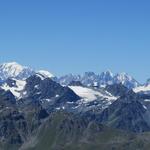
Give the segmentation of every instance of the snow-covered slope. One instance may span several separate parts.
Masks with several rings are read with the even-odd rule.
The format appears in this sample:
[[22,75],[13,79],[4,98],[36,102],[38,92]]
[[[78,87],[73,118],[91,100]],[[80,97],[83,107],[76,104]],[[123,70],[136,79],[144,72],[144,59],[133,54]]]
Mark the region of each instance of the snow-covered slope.
[[39,70],[37,73],[42,75],[46,78],[53,78],[55,76],[48,71],[44,70]]
[[45,70],[42,70],[36,71],[31,68],[23,66],[15,62],[7,62],[9,63],[4,63],[0,65],[0,80],[3,80],[4,81],[8,79],[9,78],[15,78],[20,80],[24,80],[31,76],[32,75],[36,74],[36,73],[40,74],[45,78],[51,78],[55,76],[49,72]]
[[108,100],[112,101],[110,100],[115,100],[118,98],[111,95],[111,94],[105,91],[103,91],[99,89],[94,89],[86,87],[78,86],[69,86],[69,88],[70,88],[78,95],[85,100],[83,101],[86,102],[90,102],[98,99],[99,98]]
[[34,75],[34,72],[31,68],[22,66],[19,64],[15,62],[10,62],[8,63],[4,63],[0,65],[0,77],[2,80],[6,80],[8,78],[12,78],[25,79],[32,75],[33,73]]
[[138,87],[133,89],[133,91],[137,93],[141,93],[150,94],[150,83],[149,85],[145,85],[141,86]]
[[50,78],[54,77],[50,72],[43,70],[38,71],[34,71],[34,70],[28,67],[23,66],[15,62],[10,62],[8,63],[4,63],[0,65],[0,78],[1,84],[0,88],[1,88],[7,91],[11,91],[14,96],[18,99],[20,99],[25,93],[24,89],[26,84],[26,79],[36,74],[43,80],[46,78]]
[[77,106],[75,106],[74,110],[76,110],[76,111],[81,113],[91,111],[93,112],[94,111],[97,109],[100,111],[104,110],[106,108],[110,105],[119,98],[116,95],[116,97],[112,95],[112,94],[108,92],[103,88],[96,88],[80,86],[69,86],[70,90],[71,88],[75,93],[81,97],[82,98],[78,101]]
[[139,93],[150,94],[150,79],[148,79],[146,83],[143,85],[137,87],[133,89],[134,92]]
[[5,80],[7,81],[5,82],[1,85],[1,88],[5,90],[6,91],[11,91],[14,96],[18,99],[20,99],[23,95],[24,94],[26,93],[23,93],[24,87],[25,89],[26,81],[24,80],[18,80],[14,78],[12,79]]

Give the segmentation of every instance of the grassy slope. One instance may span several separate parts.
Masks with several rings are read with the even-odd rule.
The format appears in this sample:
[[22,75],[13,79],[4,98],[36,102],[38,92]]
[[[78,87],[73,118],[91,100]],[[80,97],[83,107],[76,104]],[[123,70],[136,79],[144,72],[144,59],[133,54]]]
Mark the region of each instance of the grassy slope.
[[[141,134],[137,135],[129,133],[126,133],[122,131],[108,128],[107,127],[99,126],[94,123],[92,123],[86,126],[86,122],[80,121],[76,118],[73,118],[70,116],[62,114],[57,114],[45,122],[43,126],[39,129],[38,133],[35,134],[34,138],[31,138],[30,142],[26,143],[21,149],[26,150],[149,150],[150,144],[150,133]],[[69,122],[68,120],[69,117]]]

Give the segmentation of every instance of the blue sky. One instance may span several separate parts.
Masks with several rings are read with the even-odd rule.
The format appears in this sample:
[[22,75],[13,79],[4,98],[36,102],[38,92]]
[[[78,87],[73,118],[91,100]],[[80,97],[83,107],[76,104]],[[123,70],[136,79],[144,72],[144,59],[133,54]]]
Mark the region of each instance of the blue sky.
[[143,82],[150,77],[150,8],[149,10],[150,1],[146,0],[101,0],[32,0],[4,0],[0,2],[0,62],[16,61],[24,65],[28,65],[36,69],[46,69],[57,75],[69,73],[82,73],[85,71],[94,71],[98,73],[104,70],[110,69],[114,72],[127,72],[135,77],[139,81]]

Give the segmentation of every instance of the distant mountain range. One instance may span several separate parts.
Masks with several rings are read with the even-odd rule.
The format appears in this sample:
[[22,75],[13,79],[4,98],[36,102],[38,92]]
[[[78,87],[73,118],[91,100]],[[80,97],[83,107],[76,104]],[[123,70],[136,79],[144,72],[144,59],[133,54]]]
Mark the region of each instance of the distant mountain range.
[[45,70],[37,71],[28,67],[21,66],[15,62],[5,63],[0,65],[0,134],[0,149],[5,150],[40,150],[42,149],[47,150],[51,149],[58,150],[78,149],[80,150],[95,149],[93,150],[102,149],[102,150],[111,149],[117,150],[124,149],[133,150],[137,149],[144,150],[149,150],[150,143],[148,139],[150,138],[149,131],[150,133],[150,79],[143,85],[142,85],[132,77],[125,73],[113,75],[109,70],[98,75],[92,72],[87,72],[83,75],[72,75],[72,74],[61,77],[57,77]]
[[0,64],[0,80],[3,81],[7,80],[9,78],[14,78],[20,80],[24,80],[33,75],[37,73],[42,75],[46,77],[53,78],[54,80],[62,85],[68,86],[72,81],[80,81],[83,85],[88,86],[93,86],[106,87],[107,85],[118,84],[122,83],[121,84],[129,88],[130,89],[134,89],[136,93],[137,92],[142,92],[140,91],[146,92],[150,90],[150,86],[149,88],[150,83],[150,79],[148,79],[146,83],[143,85],[141,84],[135,79],[131,76],[126,73],[118,73],[114,75],[111,71],[109,71],[103,72],[99,74],[95,74],[94,72],[86,72],[82,75],[77,75],[69,74],[64,76],[58,77],[54,76],[53,74],[46,70],[35,70],[29,67],[23,66],[15,62],[8,62],[10,63],[6,63]]
[[90,86],[96,86],[105,87],[107,85],[118,84],[120,83],[129,88],[134,88],[140,86],[140,83],[137,81],[132,77],[125,73],[121,73],[119,74],[113,75],[113,73],[109,71],[105,71],[107,72],[103,72],[100,74],[96,74],[93,72],[86,72],[83,76],[79,75],[73,75],[71,74],[63,76],[58,79],[58,82],[63,85],[67,85],[72,81],[80,81],[83,85]]

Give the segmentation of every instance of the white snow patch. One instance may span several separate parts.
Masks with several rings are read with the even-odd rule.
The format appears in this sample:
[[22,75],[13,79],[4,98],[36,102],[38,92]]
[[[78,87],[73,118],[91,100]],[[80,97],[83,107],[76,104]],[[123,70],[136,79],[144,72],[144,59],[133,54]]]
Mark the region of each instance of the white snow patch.
[[65,110],[65,107],[63,105],[62,109]]
[[105,95],[99,91],[97,90],[92,90],[94,89],[78,86],[69,86],[69,88],[71,88],[75,93],[81,97],[87,102],[93,101],[97,99],[99,97],[101,97],[108,100],[116,100],[117,98],[107,93],[107,95]]
[[34,88],[38,89],[39,87],[39,85],[35,85]]
[[143,101],[147,102],[150,102],[150,99],[146,99]]
[[21,99],[21,93],[24,88],[25,88],[26,82],[26,81],[14,79],[16,82],[16,86],[12,87],[8,86],[9,85],[5,83],[2,85],[2,89],[4,89],[6,91],[10,90],[15,97],[19,99],[20,97]]
[[147,110],[147,108],[144,104],[143,107],[143,108]]
[[27,93],[27,91],[25,91],[24,90],[23,95],[26,95]]
[[142,92],[148,92],[149,91],[150,93],[150,84],[146,86],[140,86],[136,88],[133,89],[133,91],[137,93]]
[[36,76],[37,76],[42,80],[44,80],[46,78],[42,75],[37,73]]
[[45,78],[51,78],[55,76],[48,71],[44,70],[40,70],[36,73],[43,75]]
[[50,102],[52,100],[50,99],[44,99],[45,101]]
[[58,98],[60,96],[58,94],[54,97]]

